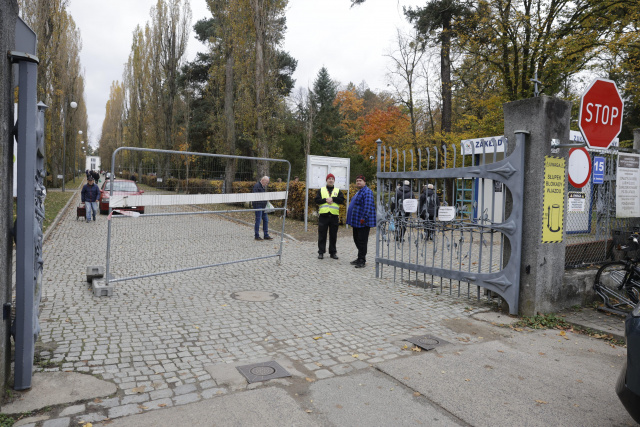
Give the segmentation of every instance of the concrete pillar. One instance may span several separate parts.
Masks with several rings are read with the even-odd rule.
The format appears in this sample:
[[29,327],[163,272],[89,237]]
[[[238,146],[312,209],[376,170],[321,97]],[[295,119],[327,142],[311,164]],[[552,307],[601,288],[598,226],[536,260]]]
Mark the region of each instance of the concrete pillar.
[[[2,53],[0,61],[0,306],[12,301],[12,258],[13,238],[11,233],[12,225],[13,190],[13,139],[11,132],[13,125],[12,67],[6,53],[15,49],[15,24],[18,13],[17,0],[0,1],[0,49]],[[11,346],[9,336],[10,322],[3,319],[0,323],[0,385],[6,386],[10,375],[10,362]]]
[[[539,312],[544,313],[554,311],[558,308],[557,303],[563,299],[563,278],[565,259],[565,242],[557,243],[542,243],[543,186],[544,176],[545,156],[565,157],[569,149],[560,149],[560,153],[551,154],[551,140],[556,138],[565,143],[569,142],[569,135],[571,115],[571,103],[546,96],[539,97],[511,102],[504,105],[505,136],[509,139],[509,152],[514,148],[512,143],[515,139],[515,131],[524,130],[529,132],[525,150],[525,163],[526,171],[524,185],[523,251],[521,265],[519,308],[519,315],[532,316]],[[567,194],[565,185],[565,207]]]
[[633,149],[638,150],[640,150],[640,128],[637,128],[633,130]]

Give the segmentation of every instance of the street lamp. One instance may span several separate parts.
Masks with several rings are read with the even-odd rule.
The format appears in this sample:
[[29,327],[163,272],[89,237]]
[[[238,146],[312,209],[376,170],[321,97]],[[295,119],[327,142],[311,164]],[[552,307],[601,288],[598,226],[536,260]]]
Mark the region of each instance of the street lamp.
[[[77,173],[76,153],[76,138],[74,138],[74,149],[73,147],[74,155],[74,174],[73,172],[74,180],[75,180]],[[82,135],[84,131],[80,130],[78,132],[79,135]]]
[[[63,111],[64,116],[63,129],[63,168],[62,173],[63,171],[62,178],[62,192],[65,192],[65,186],[66,164],[66,130],[67,116],[66,105]],[[77,108],[77,103],[73,101],[68,104],[73,109]]]
[[86,156],[85,152],[84,141],[82,141],[80,142],[81,146],[81,151],[82,153],[85,157],[85,169],[86,167]]

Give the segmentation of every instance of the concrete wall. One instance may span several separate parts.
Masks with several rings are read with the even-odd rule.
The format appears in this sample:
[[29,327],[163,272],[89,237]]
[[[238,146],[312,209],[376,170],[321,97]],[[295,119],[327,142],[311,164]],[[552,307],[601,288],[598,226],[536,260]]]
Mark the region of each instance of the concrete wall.
[[[13,139],[11,132],[13,125],[12,67],[6,53],[14,49],[15,22],[17,17],[18,9],[17,0],[0,0],[0,52],[2,52],[0,63],[0,243],[0,303],[11,302],[12,290],[12,284],[11,279],[13,238],[11,233],[13,201],[12,189],[13,171]],[[10,373],[10,359],[11,349],[9,337],[9,320],[4,320],[0,325],[0,384],[7,385]]]
[[555,154],[551,153],[551,140],[555,138],[568,143],[571,114],[571,103],[546,96],[511,102],[504,105],[505,135],[511,141],[515,141],[515,131],[524,130],[529,132],[525,149],[525,164],[527,168],[524,185],[523,249],[521,267],[519,314],[528,316],[555,311],[566,306],[567,293],[573,294],[578,290],[571,290],[563,286],[563,278],[565,258],[565,243],[542,243],[542,225],[543,191],[545,156],[565,157],[569,149],[561,149],[560,153]]

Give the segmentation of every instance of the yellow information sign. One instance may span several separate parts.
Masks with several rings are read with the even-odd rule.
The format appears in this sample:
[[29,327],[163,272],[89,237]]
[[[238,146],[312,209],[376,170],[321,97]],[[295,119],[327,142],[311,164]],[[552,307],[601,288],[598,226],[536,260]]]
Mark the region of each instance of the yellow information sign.
[[542,243],[549,243],[562,242],[563,238],[564,211],[565,175],[565,159],[549,156],[545,156],[544,189],[543,204],[542,227]]

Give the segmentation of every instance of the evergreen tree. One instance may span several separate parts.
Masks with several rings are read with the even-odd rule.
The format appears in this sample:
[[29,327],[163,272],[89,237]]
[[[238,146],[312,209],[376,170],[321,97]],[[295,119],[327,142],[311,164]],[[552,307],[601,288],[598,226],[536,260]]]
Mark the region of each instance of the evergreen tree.
[[336,156],[341,152],[341,140],[343,133],[340,125],[341,121],[338,107],[335,104],[338,84],[332,81],[326,68],[322,67],[319,72],[315,81],[311,95],[312,104],[316,114],[313,125],[313,139],[311,149],[313,154]]

